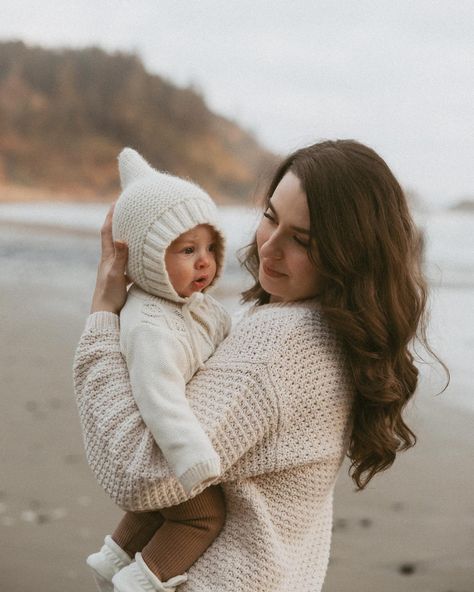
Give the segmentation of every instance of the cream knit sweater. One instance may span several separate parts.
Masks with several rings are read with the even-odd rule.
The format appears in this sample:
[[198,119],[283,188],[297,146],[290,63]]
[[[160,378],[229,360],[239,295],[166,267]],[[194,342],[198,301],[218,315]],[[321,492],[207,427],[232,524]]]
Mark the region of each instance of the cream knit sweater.
[[[222,473],[214,482],[222,484],[227,507],[226,522],[219,536],[188,572],[189,580],[180,587],[180,592],[318,592],[322,586],[328,563],[332,521],[332,498],[337,473],[346,452],[351,425],[350,414],[353,391],[340,344],[322,317],[314,300],[287,304],[269,304],[252,309],[187,385],[187,394],[192,408],[220,457]],[[164,508],[187,500],[184,489],[171,470],[142,420],[132,396],[126,365],[120,352],[118,317],[110,313],[97,313],[90,316],[77,351],[74,370],[76,393],[88,461],[100,484],[120,507],[135,511]]]

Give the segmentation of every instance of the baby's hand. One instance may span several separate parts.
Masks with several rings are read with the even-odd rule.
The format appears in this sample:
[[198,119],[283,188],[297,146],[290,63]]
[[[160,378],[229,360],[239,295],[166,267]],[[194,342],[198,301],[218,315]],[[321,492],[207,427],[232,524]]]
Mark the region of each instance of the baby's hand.
[[113,242],[112,231],[112,217],[115,204],[113,204],[109,210],[101,230],[101,257],[98,268],[96,284],[91,307],[91,313],[102,311],[112,312],[118,314],[125,303],[127,295],[127,284],[130,283],[125,273],[128,254],[128,249],[126,243],[117,241]]

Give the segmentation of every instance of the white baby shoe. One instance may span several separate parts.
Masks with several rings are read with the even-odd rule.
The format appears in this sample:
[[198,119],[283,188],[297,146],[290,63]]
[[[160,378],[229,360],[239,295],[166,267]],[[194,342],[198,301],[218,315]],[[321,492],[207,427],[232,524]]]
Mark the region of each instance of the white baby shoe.
[[139,553],[135,554],[135,561],[121,570],[112,578],[113,588],[113,592],[174,592],[176,587],[187,580],[187,574],[174,576],[165,582],[161,582],[157,576],[151,571]]
[[104,538],[104,544],[99,552],[92,554],[87,557],[86,562],[91,569],[99,592],[113,592],[113,587],[112,580],[113,576],[123,568],[129,565],[132,560],[124,550],[108,535]]

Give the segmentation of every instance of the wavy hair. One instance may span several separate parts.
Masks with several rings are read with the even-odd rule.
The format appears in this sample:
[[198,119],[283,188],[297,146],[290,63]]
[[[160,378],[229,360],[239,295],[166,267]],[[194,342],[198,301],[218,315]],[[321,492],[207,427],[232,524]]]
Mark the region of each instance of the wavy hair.
[[[309,255],[317,267],[320,284],[319,299],[324,315],[343,342],[355,388],[353,424],[348,453],[351,463],[351,476],[359,489],[363,489],[375,474],[391,466],[397,453],[414,445],[417,439],[402,417],[403,410],[416,389],[418,376],[411,347],[416,338],[439,361],[449,376],[448,370],[431,349],[426,338],[427,314],[427,286],[422,271],[422,237],[411,216],[404,193],[384,160],[373,150],[353,140],[337,140],[318,143],[294,152],[280,164],[269,185],[265,200],[266,207],[282,177],[290,170],[298,177],[306,194],[310,215],[310,240]],[[259,304],[267,303],[270,298],[258,282],[259,257],[255,240],[247,249],[241,263],[254,276],[255,284],[242,294],[243,302],[255,301]]]

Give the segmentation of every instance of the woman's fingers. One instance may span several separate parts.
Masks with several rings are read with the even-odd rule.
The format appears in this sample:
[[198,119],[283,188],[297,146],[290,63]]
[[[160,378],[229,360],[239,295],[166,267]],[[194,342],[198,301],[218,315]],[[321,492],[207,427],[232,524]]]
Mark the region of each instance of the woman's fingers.
[[106,216],[105,220],[101,229],[101,251],[102,259],[106,259],[110,257],[114,257],[115,251],[112,234],[112,220],[115,203],[113,203],[109,209]]
[[91,312],[106,311],[113,312],[118,314],[123,306],[127,296],[127,282],[125,272],[128,253],[128,249],[126,243],[118,241],[112,244],[114,250],[112,257],[103,258],[99,264],[96,285],[92,301]]
[[126,272],[126,267],[128,255],[128,248],[126,243],[121,241],[114,241],[113,245],[115,253],[114,254],[114,259],[112,267],[113,267],[113,271],[119,275],[124,276]]
[[119,313],[125,302],[127,294],[127,285],[128,279],[125,275],[128,255],[128,249],[127,244],[121,241],[113,241],[112,230],[112,219],[115,203],[109,209],[105,220],[101,230],[101,241],[102,253],[98,268],[96,285],[92,301],[91,312],[105,311]]

